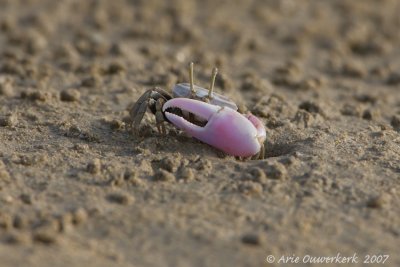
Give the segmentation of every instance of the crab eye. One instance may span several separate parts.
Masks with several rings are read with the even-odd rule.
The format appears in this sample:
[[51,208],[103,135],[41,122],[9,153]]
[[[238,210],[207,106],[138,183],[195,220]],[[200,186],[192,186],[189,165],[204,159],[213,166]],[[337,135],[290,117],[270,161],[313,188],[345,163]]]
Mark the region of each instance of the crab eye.
[[160,95],[157,91],[152,91],[150,95],[150,97],[154,99],[155,98]]

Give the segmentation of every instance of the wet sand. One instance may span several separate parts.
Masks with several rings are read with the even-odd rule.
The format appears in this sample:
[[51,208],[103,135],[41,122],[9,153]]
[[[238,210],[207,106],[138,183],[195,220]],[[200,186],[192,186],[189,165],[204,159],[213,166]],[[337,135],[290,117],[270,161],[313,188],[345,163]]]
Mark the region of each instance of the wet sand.
[[[183,1],[102,1],[0,0],[0,266],[287,266],[276,261],[282,256],[353,256],[356,252],[359,262],[348,266],[362,266],[366,255],[390,255],[384,266],[399,266],[400,205],[400,2],[395,0],[336,1]],[[264,122],[267,130],[266,160],[239,161],[168,126],[167,136],[157,133],[154,116],[148,113],[141,124],[140,137],[132,135],[128,128],[129,108],[148,89],[157,86],[169,91],[177,82],[189,82],[187,64],[195,61],[195,84],[207,88],[213,66],[220,68],[215,90],[232,98],[244,110],[251,111]],[[268,254],[277,258],[274,264],[267,264]],[[303,263],[290,266],[311,266]]]

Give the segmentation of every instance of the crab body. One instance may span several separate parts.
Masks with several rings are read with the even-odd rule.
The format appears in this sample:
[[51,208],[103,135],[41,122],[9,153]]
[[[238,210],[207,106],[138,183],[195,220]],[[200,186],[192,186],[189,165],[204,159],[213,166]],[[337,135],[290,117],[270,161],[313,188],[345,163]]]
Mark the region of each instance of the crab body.
[[136,102],[130,110],[131,124],[132,131],[137,134],[139,129],[140,123],[147,109],[149,109],[155,115],[158,131],[163,134],[166,134],[165,121],[172,123],[173,125],[199,140],[223,151],[228,154],[240,157],[248,157],[263,158],[264,154],[264,142],[266,137],[266,133],[263,124],[258,118],[251,114],[244,115],[237,112],[238,108],[236,104],[225,96],[213,92],[214,83],[217,72],[216,68],[213,69],[211,84],[209,90],[193,85],[193,63],[190,66],[190,84],[186,83],[182,83],[175,85],[171,94],[159,88],[147,90]]

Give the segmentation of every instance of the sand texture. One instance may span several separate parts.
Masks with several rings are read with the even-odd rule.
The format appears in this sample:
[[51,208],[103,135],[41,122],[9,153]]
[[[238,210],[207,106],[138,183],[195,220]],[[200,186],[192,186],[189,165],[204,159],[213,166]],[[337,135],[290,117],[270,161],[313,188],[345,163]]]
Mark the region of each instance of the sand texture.
[[[359,262],[345,266],[362,266],[365,255],[390,255],[386,263],[367,266],[400,266],[400,0],[331,1],[301,0],[268,1],[264,0],[197,1],[177,0],[87,0],[0,0],[0,266],[66,266],[194,266],[340,266],[336,264],[267,264],[266,256],[312,256],[358,255]],[[174,84],[188,81],[188,63],[195,62],[195,85],[208,87],[212,68],[219,67],[215,91],[233,99],[243,111],[249,110],[263,121],[267,130],[266,159],[240,161],[196,140],[167,124],[167,135],[158,134],[153,114],[146,113],[139,130],[140,136],[134,136],[129,129],[129,109],[146,90],[158,86],[170,92]]]

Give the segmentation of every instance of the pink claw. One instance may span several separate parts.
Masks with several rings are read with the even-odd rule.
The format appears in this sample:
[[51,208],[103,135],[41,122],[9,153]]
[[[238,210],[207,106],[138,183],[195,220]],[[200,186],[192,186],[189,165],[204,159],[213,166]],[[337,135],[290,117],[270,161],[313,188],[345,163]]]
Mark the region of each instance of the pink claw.
[[[199,140],[217,148],[231,155],[243,157],[249,157],[258,153],[265,139],[265,129],[261,122],[258,118],[251,114],[246,117],[230,108],[226,108],[187,98],[175,98],[166,102],[162,108],[168,120],[177,127]],[[175,107],[192,113],[197,117],[207,120],[207,124],[203,127],[194,124],[181,117],[165,110]]]

